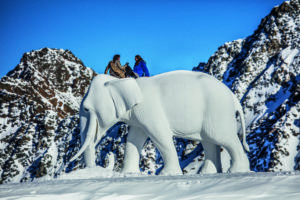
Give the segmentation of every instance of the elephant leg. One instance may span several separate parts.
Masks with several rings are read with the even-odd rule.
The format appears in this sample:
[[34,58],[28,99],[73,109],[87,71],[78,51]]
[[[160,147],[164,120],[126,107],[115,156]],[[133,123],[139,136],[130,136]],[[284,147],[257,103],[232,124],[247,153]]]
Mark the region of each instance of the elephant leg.
[[[172,131],[165,127],[167,125],[163,124],[161,128],[156,127],[152,127],[148,129],[150,137],[156,147],[157,147],[161,154],[164,162],[164,167],[161,172],[162,175],[167,175],[172,174],[176,175],[177,174],[182,174],[182,171],[180,167],[177,153],[173,140],[173,136]],[[160,124],[159,122],[157,125]]]
[[[241,143],[238,138],[236,127],[236,119],[233,117],[228,116],[228,117],[224,116],[221,118],[214,117],[217,119],[213,120],[210,124],[206,124],[206,128],[207,132],[204,132],[203,137],[202,137],[204,141],[209,141],[209,142],[220,146],[225,148],[229,154],[231,158],[231,165],[229,171],[230,172],[248,172],[250,171],[249,166],[249,161],[245,153]],[[209,128],[209,127],[214,127],[210,129]]]
[[229,171],[229,172],[233,173],[238,172],[250,172],[249,163],[249,161],[239,140],[237,136],[232,138],[231,139],[231,140],[225,142],[222,145],[228,152],[231,158],[231,165]]
[[139,128],[134,126],[130,126],[130,129],[128,134],[125,152],[125,157],[124,159],[122,172],[125,173],[139,173],[140,171],[139,167],[140,153],[146,140],[148,137],[145,135],[143,130]]
[[85,149],[84,154],[84,158],[86,166],[87,167],[94,167],[96,166],[95,159],[95,148],[93,144],[91,144]]
[[206,141],[203,141],[202,143],[205,153],[205,160],[200,173],[222,173],[221,159],[220,156],[220,146]]

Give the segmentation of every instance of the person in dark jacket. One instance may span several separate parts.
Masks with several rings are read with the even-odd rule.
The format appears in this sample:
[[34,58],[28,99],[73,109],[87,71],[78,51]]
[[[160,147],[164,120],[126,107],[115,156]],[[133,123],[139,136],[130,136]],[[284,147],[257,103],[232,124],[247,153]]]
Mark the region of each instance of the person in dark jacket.
[[134,67],[133,72],[137,74],[140,77],[149,77],[150,75],[146,65],[146,63],[142,58],[140,55],[136,55],[135,58],[135,62],[136,60]]

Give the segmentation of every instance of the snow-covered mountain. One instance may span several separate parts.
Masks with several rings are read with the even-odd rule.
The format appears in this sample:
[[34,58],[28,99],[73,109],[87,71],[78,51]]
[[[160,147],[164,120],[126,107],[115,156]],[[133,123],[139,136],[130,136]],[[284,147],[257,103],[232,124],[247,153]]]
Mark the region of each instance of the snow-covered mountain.
[[[231,88],[241,100],[244,108],[248,129],[247,141],[250,145],[251,151],[248,155],[251,162],[251,170],[262,171],[300,170],[300,147],[299,143],[300,127],[299,115],[300,111],[299,95],[300,89],[299,75],[300,69],[300,0],[292,0],[274,8],[268,16],[264,18],[254,34],[246,38],[227,43],[220,47],[207,63],[201,63],[193,70],[207,72],[221,80]],[[89,85],[91,80],[96,74],[92,69],[85,67],[82,61],[74,56],[70,51],[45,48],[24,54],[18,66],[1,79],[0,84],[0,183],[26,181],[42,177],[55,177],[85,167],[80,161],[69,162],[70,158],[79,150],[80,144],[78,111],[81,100]],[[102,166],[119,171],[122,166],[127,129],[126,125],[118,123],[108,131],[107,136],[98,142],[96,164]],[[181,165],[185,174],[193,174],[198,172],[204,157],[202,145],[196,142],[180,139],[174,139]],[[163,162],[161,157],[151,141],[147,141],[142,152],[140,167],[145,174],[153,174],[162,168]],[[222,157],[228,160],[225,151],[222,151]],[[224,162],[223,166],[224,172],[228,166]]]
[[84,66],[83,62],[77,58],[69,50],[63,50],[45,48],[24,54],[18,66],[1,79],[0,86],[0,165],[1,183],[12,181],[25,181],[31,178],[40,177],[47,175],[54,176],[66,162],[65,161],[74,148],[79,147],[78,122],[78,111],[81,100],[87,89],[91,80],[96,74],[94,71]]
[[292,0],[283,3],[279,6],[272,9],[271,13],[264,18],[254,34],[246,38],[226,43],[220,47],[209,59],[207,63],[201,63],[193,70],[207,72],[225,83],[240,99],[244,109],[246,121],[248,127],[247,132],[248,134],[247,141],[250,146],[251,151],[248,155],[251,161],[251,169],[257,171],[273,171],[300,170],[300,147],[299,143],[300,127],[300,19],[300,0]]

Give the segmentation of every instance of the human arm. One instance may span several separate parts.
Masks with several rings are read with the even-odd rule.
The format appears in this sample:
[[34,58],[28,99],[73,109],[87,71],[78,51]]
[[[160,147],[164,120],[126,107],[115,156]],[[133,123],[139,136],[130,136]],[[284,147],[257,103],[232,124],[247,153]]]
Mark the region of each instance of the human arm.
[[108,71],[110,67],[110,63],[109,63],[106,68],[104,74],[108,74]]
[[115,63],[115,64],[118,68],[124,72],[125,72],[125,70],[128,65],[128,63],[126,63],[126,64],[122,66],[120,62],[120,61],[117,60]]

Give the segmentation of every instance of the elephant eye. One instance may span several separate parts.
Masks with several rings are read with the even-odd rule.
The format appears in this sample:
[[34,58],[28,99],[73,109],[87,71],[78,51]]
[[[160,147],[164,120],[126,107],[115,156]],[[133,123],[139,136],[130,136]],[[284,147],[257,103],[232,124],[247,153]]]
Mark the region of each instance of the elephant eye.
[[83,109],[87,112],[90,111],[86,108]]

